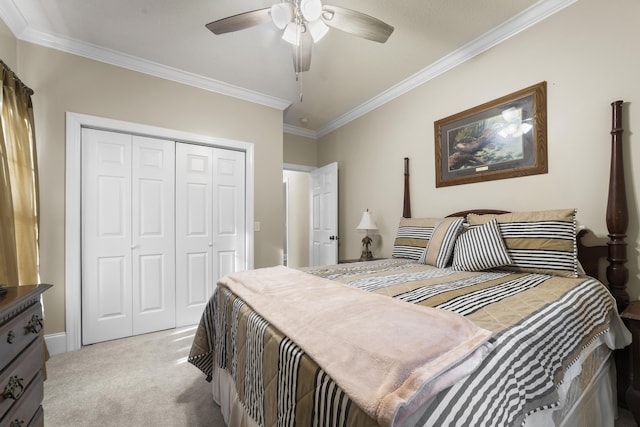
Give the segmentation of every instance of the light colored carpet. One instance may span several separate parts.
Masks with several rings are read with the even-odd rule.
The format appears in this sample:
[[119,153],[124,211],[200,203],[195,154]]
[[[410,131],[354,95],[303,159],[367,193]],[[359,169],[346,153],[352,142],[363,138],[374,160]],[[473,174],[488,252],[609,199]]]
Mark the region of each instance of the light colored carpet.
[[47,363],[48,378],[45,382],[43,407],[45,416],[45,424],[49,427],[128,426],[137,427],[154,426],[207,426],[220,427],[224,425],[219,409],[212,399],[210,384],[205,381],[205,376],[195,367],[186,361],[196,327],[164,331],[87,346],[78,351],[52,356]]

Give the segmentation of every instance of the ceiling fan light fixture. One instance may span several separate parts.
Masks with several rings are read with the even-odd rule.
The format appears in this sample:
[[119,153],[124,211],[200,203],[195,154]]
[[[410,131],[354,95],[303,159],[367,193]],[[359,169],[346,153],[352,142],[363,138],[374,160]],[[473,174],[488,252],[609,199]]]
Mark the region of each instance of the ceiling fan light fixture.
[[301,0],[300,5],[300,9],[303,16],[305,20],[311,22],[315,21],[319,19],[322,13],[322,4],[320,0]]
[[274,4],[271,8],[270,14],[273,22],[278,29],[284,29],[287,25],[292,20],[293,14],[293,4],[286,2],[282,2],[280,3]]
[[320,20],[318,20],[308,23],[309,31],[315,43],[319,42],[326,34],[329,30],[329,27],[325,23]]
[[298,25],[294,22],[289,22],[286,26],[282,35],[282,39],[291,44],[295,46],[299,45]]

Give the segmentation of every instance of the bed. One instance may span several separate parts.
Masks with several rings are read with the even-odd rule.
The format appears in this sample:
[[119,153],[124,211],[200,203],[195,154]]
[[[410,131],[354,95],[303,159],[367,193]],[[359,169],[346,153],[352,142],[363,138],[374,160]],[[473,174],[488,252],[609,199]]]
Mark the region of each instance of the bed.
[[[459,212],[444,218],[410,218],[408,202],[398,227],[392,258],[295,270],[275,267],[231,274],[221,279],[202,316],[188,361],[200,369],[212,383],[213,396],[229,426],[372,426],[513,425],[538,426],[560,425],[601,426],[613,425],[617,406],[616,373],[613,351],[627,346],[632,338],[617,314],[628,304],[625,270],[626,204],[622,176],[620,110],[623,102],[613,103],[612,174],[607,213],[610,240],[607,247],[609,288],[594,277],[603,248],[586,246],[580,241],[575,209],[517,212],[485,210]],[[405,203],[408,198],[408,179],[405,179]]]

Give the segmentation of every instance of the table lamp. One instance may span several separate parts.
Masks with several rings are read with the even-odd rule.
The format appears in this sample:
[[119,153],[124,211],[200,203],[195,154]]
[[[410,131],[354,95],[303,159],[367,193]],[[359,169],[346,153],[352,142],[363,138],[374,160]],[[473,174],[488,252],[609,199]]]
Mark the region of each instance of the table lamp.
[[373,232],[377,232],[378,230],[377,226],[371,216],[368,209],[363,213],[360,223],[357,227],[357,231],[364,231],[366,236],[362,239],[363,249],[360,259],[361,261],[365,261],[373,259],[372,251],[370,251],[370,247],[372,240],[368,233]]

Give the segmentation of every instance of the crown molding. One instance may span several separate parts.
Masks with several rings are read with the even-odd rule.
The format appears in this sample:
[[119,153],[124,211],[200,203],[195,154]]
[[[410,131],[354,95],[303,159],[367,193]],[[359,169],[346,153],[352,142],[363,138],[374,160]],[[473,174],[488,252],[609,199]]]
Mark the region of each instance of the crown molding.
[[1,0],[0,5],[0,17],[18,39],[24,41],[117,66],[161,78],[262,105],[283,111],[292,103],[289,101],[195,74],[130,55],[66,37],[42,32],[29,27],[28,23],[15,4],[15,0]]
[[317,137],[319,138],[362,116],[429,81],[519,33],[561,10],[578,1],[579,0],[541,0],[529,8],[482,35],[409,77],[331,121],[325,126],[317,131]]
[[292,125],[284,124],[283,129],[284,132],[290,134],[309,138],[314,139],[318,139],[318,132],[304,128],[298,127]]
[[295,164],[287,163],[283,163],[283,170],[289,171],[302,172],[310,172],[316,169],[317,169],[317,167],[306,165]]

